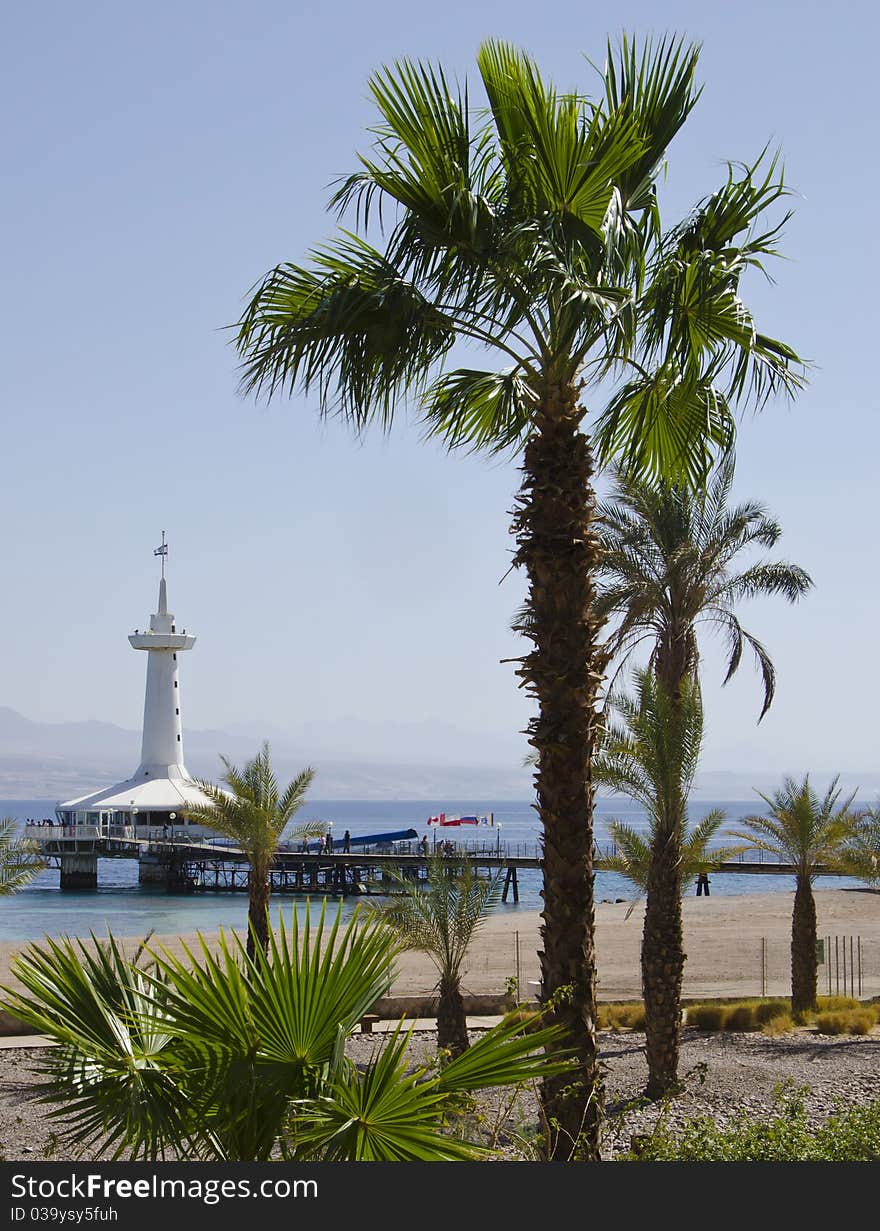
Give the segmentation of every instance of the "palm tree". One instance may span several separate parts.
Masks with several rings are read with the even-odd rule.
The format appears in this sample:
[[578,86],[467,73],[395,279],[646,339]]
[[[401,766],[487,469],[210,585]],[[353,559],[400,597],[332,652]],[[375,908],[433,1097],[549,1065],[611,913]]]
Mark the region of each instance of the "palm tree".
[[323,910],[314,928],[307,916],[270,934],[268,957],[259,946],[250,955],[237,937],[222,933],[217,953],[201,937],[197,953],[185,948],[183,961],[165,952],[151,952],[152,968],[143,969],[126,959],[118,943],[47,939],[26,949],[12,965],[20,990],[6,990],[5,1007],[57,1044],[40,1055],[41,1094],[76,1155],[243,1161],[268,1161],[273,1158],[313,1160],[448,1161],[486,1157],[484,1147],[449,1134],[447,1124],[462,1093],[533,1080],[547,1063],[541,1049],[559,1030],[527,1035],[511,1020],[486,1033],[466,1054],[436,1072],[406,1064],[407,1033],[397,1030],[363,1071],[345,1057],[344,1043],[390,982],[397,942],[380,920],[362,922],[356,913],[343,929],[340,913],[328,924]]
[[776,671],[764,645],[741,625],[734,608],[744,599],[779,594],[793,604],[813,586],[810,576],[797,565],[780,561],[758,561],[737,569],[736,560],[749,549],[774,547],[783,531],[761,503],[751,502],[728,506],[734,470],[732,458],[722,462],[707,492],[697,494],[678,484],[645,482],[619,474],[613,499],[600,506],[603,528],[602,582],[597,605],[601,618],[618,618],[607,647],[621,669],[636,646],[645,639],[652,641],[651,662],[670,695],[676,697],[688,672],[697,673],[699,660],[698,626],[704,623],[719,630],[727,639],[729,654],[725,684],[738,670],[745,644],[752,649],[763,680],[764,696],[759,722],[773,702]]
[[873,889],[880,888],[880,802],[872,808],[867,808],[858,815],[853,833],[841,849],[839,857],[839,865],[842,871],[864,881]]
[[39,856],[39,847],[34,841],[17,838],[18,825],[14,818],[7,817],[0,820],[0,896],[7,896],[17,893],[34,879],[48,864]]
[[[682,835],[681,848],[680,882],[683,895],[699,876],[709,873],[742,848],[712,846],[727,816],[723,809],[713,809],[690,829],[685,825]],[[612,821],[608,824],[615,851],[597,858],[597,869],[618,873],[630,881],[643,896],[647,891],[650,869],[651,843],[643,833],[620,821]]]
[[500,877],[478,877],[468,861],[461,862],[436,854],[429,858],[426,883],[417,883],[400,871],[391,874],[401,895],[398,899],[372,907],[390,927],[404,946],[429,955],[439,974],[437,1023],[439,1048],[448,1051],[453,1057],[461,1054],[469,1045],[466,1017],[461,990],[461,968],[469,946],[478,930],[499,900],[501,889]]
[[[706,492],[696,493],[678,481],[646,481],[636,476],[619,474],[613,499],[601,506],[603,552],[597,608],[601,619],[617,619],[607,643],[608,657],[619,660],[615,676],[641,641],[651,640],[650,665],[675,717],[674,729],[685,731],[689,720],[685,713],[677,714],[686,692],[699,688],[698,626],[704,622],[722,631],[728,641],[729,657],[725,684],[738,669],[745,644],[751,647],[762,675],[765,691],[761,719],[773,700],[776,673],[764,645],[741,625],[734,607],[745,598],[778,593],[795,603],[813,583],[800,567],[784,562],[762,560],[737,568],[737,558],[751,548],[772,549],[782,532],[762,505],[752,502],[729,507],[734,468],[732,457],[724,458]],[[652,849],[667,867],[683,867],[684,814],[676,821],[668,815]],[[669,884],[646,913],[646,935],[650,916],[662,934],[680,935],[680,903]],[[663,1044],[648,1088],[662,1094],[676,1079],[667,1046]],[[660,1036],[672,1039],[672,1010],[679,1014],[679,995],[666,1006]],[[677,917],[665,921],[662,917],[662,902],[667,903]],[[684,810],[687,795],[679,796]]]
[[683,971],[686,958],[683,945],[681,901],[685,868],[682,852],[687,822],[687,800],[698,765],[703,735],[703,714],[699,689],[693,676],[686,677],[675,705],[662,682],[646,667],[634,673],[635,696],[615,695],[610,706],[623,722],[619,726],[609,722],[594,764],[594,778],[613,792],[628,796],[643,806],[650,823],[651,847],[633,850],[627,875],[638,876],[646,895],[641,961],[642,985],[646,1016],[647,1098],[662,1098],[677,1088]]
[[[730,165],[726,180],[679,223],[663,228],[655,186],[669,145],[695,105],[698,48],[678,38],[639,45],[625,38],[617,50],[611,46],[593,98],[581,90],[561,92],[543,79],[534,61],[501,41],[483,44],[476,59],[487,102],[472,106],[468,86],[453,84],[441,67],[403,60],[377,71],[369,86],[379,114],[358,170],[340,182],[330,204],[353,223],[312,253],[305,264],[279,264],[256,286],[237,326],[244,390],[269,397],[314,392],[323,414],[336,413],[360,432],[373,423],[388,430],[405,400],[418,409],[428,434],[455,448],[521,455],[523,477],[514,515],[515,564],[527,570],[530,649],[516,670],[538,710],[528,729],[537,754],[536,805],[543,827],[542,988],[580,1061],[580,1077],[548,1077],[542,1088],[543,1112],[556,1131],[556,1157],[598,1157],[602,1104],[597,1056],[592,843],[593,784],[591,767],[604,665],[594,591],[600,555],[593,481],[598,456],[643,473],[699,484],[717,452],[732,446],[735,402],[762,404],[777,390],[792,393],[803,380],[795,351],[759,331],[739,293],[742,275],[774,254],[783,222],[760,224],[786,194],[779,159],[763,154],[749,166]],[[457,343],[488,354],[488,368],[447,367]],[[610,400],[593,415],[585,390],[611,390]]]
[[[294,815],[301,807],[315,773],[309,768],[302,770],[282,793],[272,767],[269,745],[265,741],[259,752],[239,770],[226,757],[220,756],[226,771],[222,779],[228,790],[198,779],[196,784],[211,803],[203,805],[190,805],[185,812],[190,821],[210,827],[236,842],[247,858],[250,868],[248,883],[249,899],[247,951],[252,956],[256,945],[266,954],[269,946],[269,909],[270,891],[269,870],[274,859],[280,837]],[[291,835],[293,839],[315,836],[325,830],[324,824],[316,823],[297,828]]]
[[838,806],[841,793],[836,776],[821,800],[811,786],[807,774],[800,784],[786,777],[782,787],[769,796],[758,793],[769,808],[770,816],[751,815],[741,819],[746,829],[733,835],[749,842],[751,846],[770,853],[793,867],[796,879],[791,938],[791,993],[793,1014],[816,1009],[817,987],[817,927],[815,902],[812,889],[813,878],[824,868],[836,869],[844,843],[852,838],[857,818],[850,810],[855,791]]

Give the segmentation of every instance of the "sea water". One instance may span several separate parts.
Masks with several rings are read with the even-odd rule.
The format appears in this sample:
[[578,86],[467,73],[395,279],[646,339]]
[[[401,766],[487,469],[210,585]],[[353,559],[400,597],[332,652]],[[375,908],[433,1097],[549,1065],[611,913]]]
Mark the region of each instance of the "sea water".
[[[61,935],[80,936],[113,934],[122,937],[140,937],[152,930],[158,935],[216,931],[220,927],[246,928],[247,894],[207,891],[176,895],[160,888],[138,886],[137,859],[99,859],[97,891],[60,891],[58,867],[49,867],[16,896],[0,897],[0,940],[22,940]],[[340,842],[346,828],[354,836],[415,828],[419,834],[438,835],[533,857],[539,853],[540,824],[533,806],[527,801],[420,800],[366,801],[308,801],[293,823],[320,821],[332,823],[333,840]],[[790,875],[717,873],[711,875],[711,893],[720,896],[751,893],[794,892],[794,878]],[[610,842],[609,823],[616,818],[640,830],[648,829],[646,815],[630,801],[615,798],[596,800],[595,839],[600,846]],[[512,914],[542,908],[540,871],[519,869],[519,903],[498,904],[497,911]],[[20,821],[54,818],[55,800],[0,800],[0,814]],[[740,819],[759,810],[753,802],[692,802],[688,815],[692,824],[717,807],[726,811],[725,829],[735,829]],[[596,873],[595,900],[631,900],[635,892],[631,883],[615,873]],[[453,815],[494,815],[495,826],[429,829],[427,819],[442,812]],[[304,911],[304,899],[275,895],[271,911]],[[855,887],[861,882],[845,877],[817,877],[815,888]],[[355,908],[356,898],[343,901],[345,915]]]

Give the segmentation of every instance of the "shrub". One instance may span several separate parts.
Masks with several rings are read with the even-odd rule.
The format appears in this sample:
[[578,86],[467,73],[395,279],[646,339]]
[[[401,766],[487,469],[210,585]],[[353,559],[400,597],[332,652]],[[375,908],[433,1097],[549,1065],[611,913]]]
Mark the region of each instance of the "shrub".
[[611,1003],[599,1005],[598,1020],[599,1028],[617,1030],[626,1028],[636,1030],[643,1030],[645,1026],[645,1012],[644,1005],[640,1003]]
[[751,1031],[756,1029],[757,1025],[755,1017],[754,1006],[747,1002],[727,1007],[724,1013],[723,1029],[729,1031]]
[[789,1033],[793,1031],[794,1027],[794,1022],[790,1013],[791,1012],[780,1013],[764,1021],[761,1026],[762,1033],[771,1037]]
[[785,1161],[880,1161],[880,1102],[837,1112],[814,1130],[808,1126],[802,1091],[778,1091],[776,1115],[757,1121],[750,1114],[742,1113],[732,1125],[722,1129],[708,1116],[688,1121],[675,1136],[662,1120],[654,1132],[639,1139],[637,1150],[618,1156],[616,1161],[679,1161],[702,1162]]
[[838,995],[817,996],[817,1008],[818,1012],[834,1012],[862,1008],[861,1004],[858,1000],[851,997]]
[[715,1004],[699,1004],[691,1006],[687,1006],[686,1017],[687,1024],[701,1030],[710,1031],[721,1031],[724,1027],[726,1015],[726,1010],[724,1006]]
[[754,1015],[756,1024],[760,1027],[783,1016],[791,1020],[790,1000],[781,998],[763,999],[754,1002]]
[[816,1015],[815,1022],[816,1028],[819,1033],[830,1035],[865,1035],[869,1033],[875,1023],[875,1013],[870,1009],[864,1008],[821,1012]]

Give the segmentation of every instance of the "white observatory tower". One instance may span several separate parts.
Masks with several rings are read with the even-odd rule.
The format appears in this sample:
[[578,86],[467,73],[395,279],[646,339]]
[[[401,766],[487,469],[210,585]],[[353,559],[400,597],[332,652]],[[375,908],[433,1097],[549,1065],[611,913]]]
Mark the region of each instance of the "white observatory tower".
[[[72,853],[61,854],[61,888],[91,888],[97,884],[97,850],[101,842],[146,840],[150,842],[206,833],[205,827],[189,824],[186,806],[211,804],[185,767],[183,756],[178,654],[192,648],[197,638],[177,629],[174,616],[168,612],[165,567],[168,546],[162,531],[162,545],[153,552],[163,558],[157,612],[150,617],[150,629],[129,635],[131,647],[148,652],[140,766],[130,778],[104,789],[58,804],[55,815],[72,845]],[[167,865],[146,845],[140,856],[139,878],[142,882],[167,880]]]
[[148,653],[141,756],[141,761],[133,779],[191,779],[183,760],[181,711],[178,664],[178,654],[194,647],[196,637],[177,630],[173,615],[168,612],[165,567],[167,544],[162,531],[162,546],[155,551],[162,556],[162,573],[159,588],[158,611],[150,617],[150,630],[129,635],[130,646]]

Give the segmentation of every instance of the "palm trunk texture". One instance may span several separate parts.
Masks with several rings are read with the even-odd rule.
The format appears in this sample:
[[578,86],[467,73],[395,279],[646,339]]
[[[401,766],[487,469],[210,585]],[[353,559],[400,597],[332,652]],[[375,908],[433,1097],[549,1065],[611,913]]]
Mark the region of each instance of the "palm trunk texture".
[[469,1046],[465,1010],[458,977],[444,974],[440,978],[437,1018],[438,1048],[448,1050],[453,1058],[463,1053]]
[[684,962],[681,898],[681,851],[680,830],[664,827],[656,832],[652,845],[647,887],[642,949],[642,982],[646,1022],[646,1056],[649,1074],[645,1093],[648,1098],[659,1099],[676,1089],[678,1080],[681,1015],[681,998]]
[[259,946],[266,955],[269,950],[269,912],[270,886],[268,876],[268,865],[260,866],[255,864],[250,867],[249,878],[249,909],[248,916],[249,926],[247,944],[247,955],[252,958],[255,956],[255,945]]
[[[641,962],[642,983],[646,1022],[647,1098],[662,1099],[678,1087],[683,973],[686,956],[683,945],[681,894],[682,837],[685,801],[681,800],[681,813],[669,824],[658,828],[653,840],[647,886]],[[656,676],[668,695],[675,714],[680,711],[683,686],[692,657],[686,634],[680,628],[667,632],[657,649]]]
[[817,930],[816,908],[809,876],[800,873],[797,878],[792,920],[791,959],[792,1010],[795,1014],[815,1009],[817,1005],[817,957],[816,952]]
[[592,487],[593,461],[588,438],[579,430],[573,390],[558,390],[545,404],[537,430],[524,451],[523,478],[512,525],[519,546],[514,561],[527,569],[529,633],[535,648],[523,658],[518,674],[538,705],[538,716],[529,723],[529,741],[539,753],[535,777],[536,809],[541,819],[543,852],[542,1001],[552,1007],[552,1020],[565,1027],[559,1048],[573,1049],[578,1063],[576,1071],[544,1080],[540,1097],[547,1130],[546,1153],[550,1160],[598,1159],[604,1101],[597,1056],[596,1019],[596,966],[594,933],[593,804],[592,760],[597,723],[597,694],[602,677],[597,640],[599,625],[593,614],[595,577],[601,550],[595,527],[595,494]]

